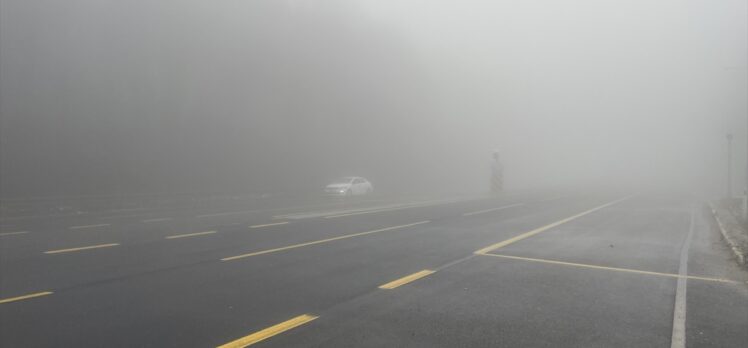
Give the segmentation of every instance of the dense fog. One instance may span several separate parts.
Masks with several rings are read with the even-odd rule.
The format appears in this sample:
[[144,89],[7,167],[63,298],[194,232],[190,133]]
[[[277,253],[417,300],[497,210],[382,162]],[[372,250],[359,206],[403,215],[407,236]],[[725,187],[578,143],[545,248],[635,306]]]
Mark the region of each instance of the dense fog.
[[745,0],[614,0],[537,1],[349,0],[247,0],[206,1],[0,0],[0,188],[3,197],[140,193],[219,192],[315,192],[340,175],[361,175],[385,192],[479,192],[487,190],[491,152],[500,151],[508,188],[675,188],[711,193],[723,192],[726,173],[726,132],[734,133],[736,193],[745,186],[746,150],[748,11]]

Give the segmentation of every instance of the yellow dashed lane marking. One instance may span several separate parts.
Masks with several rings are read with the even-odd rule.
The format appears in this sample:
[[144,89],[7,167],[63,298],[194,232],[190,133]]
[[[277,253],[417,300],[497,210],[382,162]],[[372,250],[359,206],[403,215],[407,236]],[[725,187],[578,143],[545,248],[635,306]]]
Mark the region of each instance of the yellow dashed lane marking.
[[217,231],[207,231],[205,232],[201,232],[185,234],[177,235],[173,235],[165,237],[165,239],[176,239],[189,237],[206,235],[213,234],[217,233]]
[[462,214],[464,216],[471,216],[486,213],[503,210],[524,205],[523,203],[517,203],[519,204],[515,204],[494,208],[471,212]]
[[90,228],[103,227],[110,226],[110,224],[94,224],[90,225],[86,225],[74,226],[69,227],[69,229],[83,229]]
[[318,316],[304,314],[254,333],[238,339],[220,346],[217,348],[243,348],[259,342],[287,331],[312,321],[318,318]]
[[398,287],[417,280],[432,274],[436,272],[432,270],[423,270],[418,272],[379,286],[380,289],[394,289]]
[[54,254],[72,252],[93,249],[104,248],[117,246],[120,244],[118,243],[112,243],[108,244],[105,244],[89,246],[79,247],[75,248],[63,249],[47,251],[43,252],[46,254]]
[[53,294],[53,292],[45,291],[47,292],[42,292],[30,294],[25,295],[11,298],[1,299],[0,300],[0,304],[18,301],[49,295]]
[[349,213],[330,215],[324,216],[325,219],[330,219],[344,217],[360,215],[378,213],[383,212],[387,212],[414,208],[417,206],[404,206],[406,207],[388,208],[378,209],[363,211]]
[[286,221],[283,221],[285,222],[272,223],[256,225],[249,226],[249,228],[253,229],[267,227],[282,225],[288,224],[290,222]]

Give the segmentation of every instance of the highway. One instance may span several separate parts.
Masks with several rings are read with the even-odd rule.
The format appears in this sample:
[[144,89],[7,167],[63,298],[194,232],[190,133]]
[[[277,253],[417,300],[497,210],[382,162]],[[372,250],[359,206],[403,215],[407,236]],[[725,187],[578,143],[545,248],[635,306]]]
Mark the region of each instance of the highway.
[[585,347],[745,347],[748,337],[748,273],[736,265],[703,204],[693,196],[670,193],[514,191],[498,197],[468,196],[416,198],[374,197],[347,201],[322,198],[303,202],[279,200],[267,205],[155,210],[3,219],[0,223],[0,345],[4,347]]

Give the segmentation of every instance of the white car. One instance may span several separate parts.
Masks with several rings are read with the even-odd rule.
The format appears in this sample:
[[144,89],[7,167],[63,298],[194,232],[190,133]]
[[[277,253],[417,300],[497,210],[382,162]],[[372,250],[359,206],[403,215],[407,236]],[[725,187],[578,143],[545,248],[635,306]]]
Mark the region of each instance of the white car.
[[367,179],[360,177],[343,177],[326,186],[324,190],[325,194],[340,196],[349,196],[369,194],[373,192],[373,186]]

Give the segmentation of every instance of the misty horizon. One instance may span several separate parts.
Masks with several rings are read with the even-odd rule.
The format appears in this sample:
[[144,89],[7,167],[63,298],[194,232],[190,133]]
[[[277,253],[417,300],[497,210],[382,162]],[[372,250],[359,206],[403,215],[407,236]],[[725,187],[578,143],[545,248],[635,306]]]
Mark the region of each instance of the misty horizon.
[[673,188],[718,195],[724,190],[727,133],[735,133],[734,192],[743,191],[746,165],[746,30],[744,1],[725,1],[720,7],[704,1],[675,2],[615,1],[540,2],[354,1],[155,2],[29,1],[3,0],[0,9],[0,188],[3,197],[143,193],[316,191],[338,176],[363,175],[384,191],[486,191],[491,152],[499,150],[506,170],[506,188],[577,187]]

